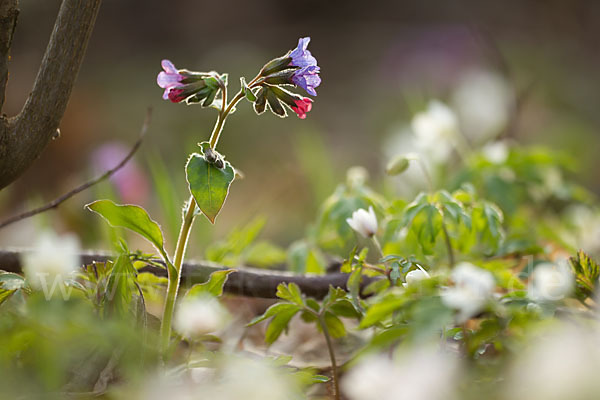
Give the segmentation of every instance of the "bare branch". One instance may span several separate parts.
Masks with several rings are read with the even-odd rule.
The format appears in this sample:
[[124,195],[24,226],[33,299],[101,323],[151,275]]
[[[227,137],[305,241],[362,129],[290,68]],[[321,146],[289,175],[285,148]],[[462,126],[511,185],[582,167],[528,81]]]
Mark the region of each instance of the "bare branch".
[[[240,267],[230,274],[224,287],[226,293],[258,298],[276,298],[275,294],[280,283],[296,283],[304,294],[321,300],[328,292],[330,286],[345,288],[349,274],[340,273],[331,273],[324,275],[299,275],[284,271],[272,271],[247,267]],[[207,261],[184,263],[182,273],[181,284],[188,286],[206,281],[211,273],[229,268]],[[20,260],[20,255],[28,250],[2,250],[0,254],[0,270],[19,273],[23,269]],[[87,265],[96,262],[103,262],[115,257],[106,253],[85,253],[80,255],[82,263]],[[139,271],[166,277],[166,269],[148,265]],[[379,278],[363,276],[362,288]]]
[[0,112],[2,109],[5,98],[5,91],[8,78],[8,66],[10,59],[10,51],[12,44],[12,40],[16,26],[19,11],[18,8],[18,0],[2,0],[0,3]]
[[32,91],[19,115],[9,120],[0,120],[0,189],[4,188],[22,174],[41,153],[51,139],[55,136],[64,113],[83,58],[102,0],[63,0],[55,25]]
[[141,144],[149,126],[151,117],[151,108],[149,108],[138,139],[129,152],[116,166],[108,170],[101,175],[93,179],[82,184],[69,192],[64,194],[52,201],[42,206],[22,213],[8,218],[5,220],[0,222],[0,229],[1,229],[11,224],[33,216],[46,211],[56,208],[62,203],[77,194],[87,189],[108,178],[123,167],[124,167],[137,151]]

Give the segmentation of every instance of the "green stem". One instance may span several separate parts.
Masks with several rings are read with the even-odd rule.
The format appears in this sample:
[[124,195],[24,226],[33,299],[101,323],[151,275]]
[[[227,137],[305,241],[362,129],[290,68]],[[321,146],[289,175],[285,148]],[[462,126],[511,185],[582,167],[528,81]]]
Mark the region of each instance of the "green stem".
[[[215,149],[218,143],[222,130],[225,121],[227,117],[233,108],[244,96],[243,87],[226,106],[228,107],[224,107],[227,101],[227,93],[225,88],[223,91],[223,99],[222,108],[219,114],[217,122],[209,140],[210,146],[213,149]],[[248,88],[253,88],[257,82],[260,78],[260,74],[248,84]]]
[[339,382],[337,364],[334,351],[332,340],[323,316],[322,314],[318,314],[319,319],[319,323],[325,337],[331,361],[332,369],[332,380],[334,388],[334,396],[335,400],[340,400]]
[[454,251],[451,242],[450,237],[445,224],[443,222],[442,224],[442,228],[446,245],[449,262],[449,266],[450,270],[455,264],[455,260]]
[[[181,276],[181,272],[186,249],[195,215],[196,202],[193,196],[191,196],[187,206],[177,242],[173,266],[169,265],[168,272],[168,283],[160,334],[161,340],[161,347],[164,354],[168,348],[170,339],[172,322]],[[227,103],[227,91],[226,86],[222,86],[222,106],[216,123],[209,141],[211,149],[215,149],[222,131],[225,120],[233,108],[244,96],[243,88],[238,92],[231,102]],[[251,89],[261,76],[259,75],[250,82],[249,86]]]
[[181,275],[182,266],[193,220],[196,206],[196,202],[193,196],[191,196],[185,214],[180,231],[177,243],[173,268],[168,270],[168,283],[163,315],[161,326],[161,347],[164,353],[168,349],[171,332],[171,327]]

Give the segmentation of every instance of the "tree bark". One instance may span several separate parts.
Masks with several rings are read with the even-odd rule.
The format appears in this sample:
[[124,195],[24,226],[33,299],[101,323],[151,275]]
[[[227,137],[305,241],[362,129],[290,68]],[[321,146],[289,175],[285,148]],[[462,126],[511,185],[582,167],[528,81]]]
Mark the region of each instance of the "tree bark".
[[10,59],[10,50],[19,12],[18,7],[18,0],[0,0],[0,112],[4,104],[5,96],[5,90],[8,79],[8,66]]
[[[63,0],[56,22],[32,91],[19,115],[8,119],[3,116],[0,120],[0,190],[14,181],[37,159],[52,138],[56,136],[60,121],[64,113],[84,55],[102,0]],[[0,91],[4,99],[10,44],[17,16],[17,0],[0,0],[0,52]]]
[[[349,274],[341,273],[331,273],[324,275],[299,275],[284,271],[275,271],[252,268],[241,266],[229,275],[224,287],[226,293],[258,298],[276,298],[277,286],[281,283],[296,283],[300,288],[303,294],[320,300],[327,295],[330,286],[345,288]],[[194,284],[205,282],[211,273],[229,268],[207,261],[184,263],[180,284],[188,287]],[[23,251],[0,250],[0,270],[11,272],[20,273],[22,269],[20,258]],[[85,253],[80,255],[82,264],[87,265],[96,262],[104,262],[115,257],[105,253]],[[149,272],[159,276],[167,277],[166,269],[153,266],[142,267],[141,272]],[[376,278],[363,276],[361,289],[375,280],[380,278]]]

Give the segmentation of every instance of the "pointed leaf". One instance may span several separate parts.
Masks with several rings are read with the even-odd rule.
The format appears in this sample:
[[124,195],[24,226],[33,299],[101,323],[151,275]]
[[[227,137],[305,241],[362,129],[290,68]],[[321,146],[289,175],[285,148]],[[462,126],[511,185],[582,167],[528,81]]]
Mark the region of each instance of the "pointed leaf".
[[223,288],[229,274],[236,270],[231,269],[226,270],[216,271],[212,273],[207,281],[203,283],[192,286],[187,293],[185,297],[194,297],[209,294],[216,297],[221,296],[223,292]]
[[224,167],[220,169],[206,161],[203,155],[195,153],[190,158],[186,166],[187,179],[190,190],[196,201],[200,209],[209,220],[213,224],[223,205],[228,194],[230,185],[235,177],[235,172],[231,164],[226,161]]
[[116,204],[110,200],[99,200],[84,206],[88,209],[98,214],[106,220],[112,227],[121,227],[129,229],[141,235],[156,247],[163,256],[165,255],[163,234],[159,225],[153,220],[152,220],[144,209],[135,205],[120,205]]

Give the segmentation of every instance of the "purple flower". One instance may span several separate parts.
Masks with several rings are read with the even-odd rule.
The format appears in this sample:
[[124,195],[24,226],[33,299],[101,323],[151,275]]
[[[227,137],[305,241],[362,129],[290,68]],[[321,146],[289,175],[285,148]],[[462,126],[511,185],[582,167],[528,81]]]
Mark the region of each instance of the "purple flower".
[[162,67],[164,70],[159,73],[157,77],[157,83],[160,87],[165,89],[163,95],[163,99],[169,99],[169,93],[172,88],[178,88],[184,86],[181,82],[185,77],[179,73],[172,62],[164,58],[161,63]]
[[294,72],[291,78],[292,83],[304,89],[308,93],[313,96],[317,96],[315,88],[319,86],[321,82],[321,78],[318,74],[320,71],[320,67],[313,65],[311,66],[306,66],[295,71]]
[[289,56],[292,59],[289,65],[298,67],[302,68],[310,66],[317,66],[317,61],[307,49],[308,45],[310,41],[310,36],[305,38],[300,38],[296,49],[292,50]]

